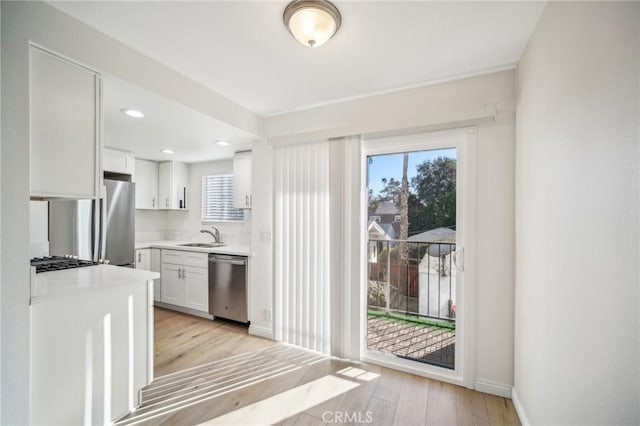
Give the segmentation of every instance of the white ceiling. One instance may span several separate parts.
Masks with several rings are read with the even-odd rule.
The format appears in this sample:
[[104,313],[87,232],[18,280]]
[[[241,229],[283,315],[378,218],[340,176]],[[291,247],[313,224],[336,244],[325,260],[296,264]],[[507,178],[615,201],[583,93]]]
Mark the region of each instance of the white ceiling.
[[[103,74],[104,146],[134,152],[136,157],[157,160],[174,160],[188,162],[197,162],[231,158],[234,152],[251,149],[252,135],[206,115],[128,83]],[[140,119],[131,118],[120,112],[122,108],[138,109],[146,116]],[[218,145],[214,142],[221,139],[228,140],[232,145],[226,148]],[[160,152],[167,148],[174,150],[175,154],[167,154]]]
[[512,65],[517,62],[546,2],[512,2],[336,1],[343,18],[343,26],[334,38],[317,49],[305,48],[292,38],[282,24],[282,13],[288,1],[210,1],[188,2],[163,1],[121,2],[57,2],[51,3],[65,12],[195,80],[252,111],[262,115],[297,109],[347,98],[408,87]]

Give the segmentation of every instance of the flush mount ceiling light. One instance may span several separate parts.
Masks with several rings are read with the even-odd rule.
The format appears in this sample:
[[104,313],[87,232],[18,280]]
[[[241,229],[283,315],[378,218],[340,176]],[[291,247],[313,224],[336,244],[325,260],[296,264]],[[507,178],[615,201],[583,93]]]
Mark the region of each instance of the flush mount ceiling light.
[[123,108],[120,111],[126,115],[133,118],[142,118],[145,116],[144,115],[141,111],[133,109]]
[[169,149],[166,149],[162,150],[163,153],[168,154],[174,154],[175,152],[173,150]]
[[229,142],[225,140],[217,140],[216,143],[217,144],[221,146],[230,146],[230,142]]
[[320,46],[330,39],[338,30],[341,25],[341,15],[338,9],[331,2],[324,0],[293,0],[285,9],[283,16],[283,20],[285,25],[293,36],[302,44],[308,47],[316,47]]

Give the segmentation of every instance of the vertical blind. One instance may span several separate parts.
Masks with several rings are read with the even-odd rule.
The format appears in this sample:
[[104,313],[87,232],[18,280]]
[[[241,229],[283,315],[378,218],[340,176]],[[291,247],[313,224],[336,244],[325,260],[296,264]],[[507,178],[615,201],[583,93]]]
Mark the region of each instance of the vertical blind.
[[208,175],[202,177],[202,211],[201,218],[203,223],[216,222],[221,222],[244,221],[243,210],[234,208],[234,186],[233,175]]
[[276,339],[327,354],[331,352],[330,311],[329,207],[329,151],[328,142],[304,145],[276,147],[275,152],[275,192],[276,242],[275,265]]

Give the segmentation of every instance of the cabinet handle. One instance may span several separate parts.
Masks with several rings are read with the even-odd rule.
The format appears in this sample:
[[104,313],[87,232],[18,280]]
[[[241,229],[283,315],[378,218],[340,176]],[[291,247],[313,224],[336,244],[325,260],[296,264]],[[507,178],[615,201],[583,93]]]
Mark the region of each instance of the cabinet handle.
[[138,252],[138,262],[141,263],[141,252]]
[[155,198],[156,197],[152,198],[152,207],[155,208]]
[[169,206],[169,200],[167,197],[165,200],[165,207],[168,208]]
[[252,195],[249,196],[249,202],[250,200],[249,206],[252,206]]
[[249,202],[249,197],[247,194],[245,197],[245,206],[247,206]]
[[181,268],[178,268],[178,278],[181,279]]

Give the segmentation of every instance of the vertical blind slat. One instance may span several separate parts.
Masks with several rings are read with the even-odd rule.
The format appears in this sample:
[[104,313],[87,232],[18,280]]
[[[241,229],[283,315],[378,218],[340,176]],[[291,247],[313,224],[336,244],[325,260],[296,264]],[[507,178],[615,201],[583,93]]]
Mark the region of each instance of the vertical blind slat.
[[329,187],[328,171],[329,165],[328,142],[291,147],[277,147],[275,153],[276,177],[275,181],[276,231],[277,240],[276,259],[276,336],[283,341],[326,353],[330,352],[328,287],[329,267],[328,259],[329,227],[328,206]]

